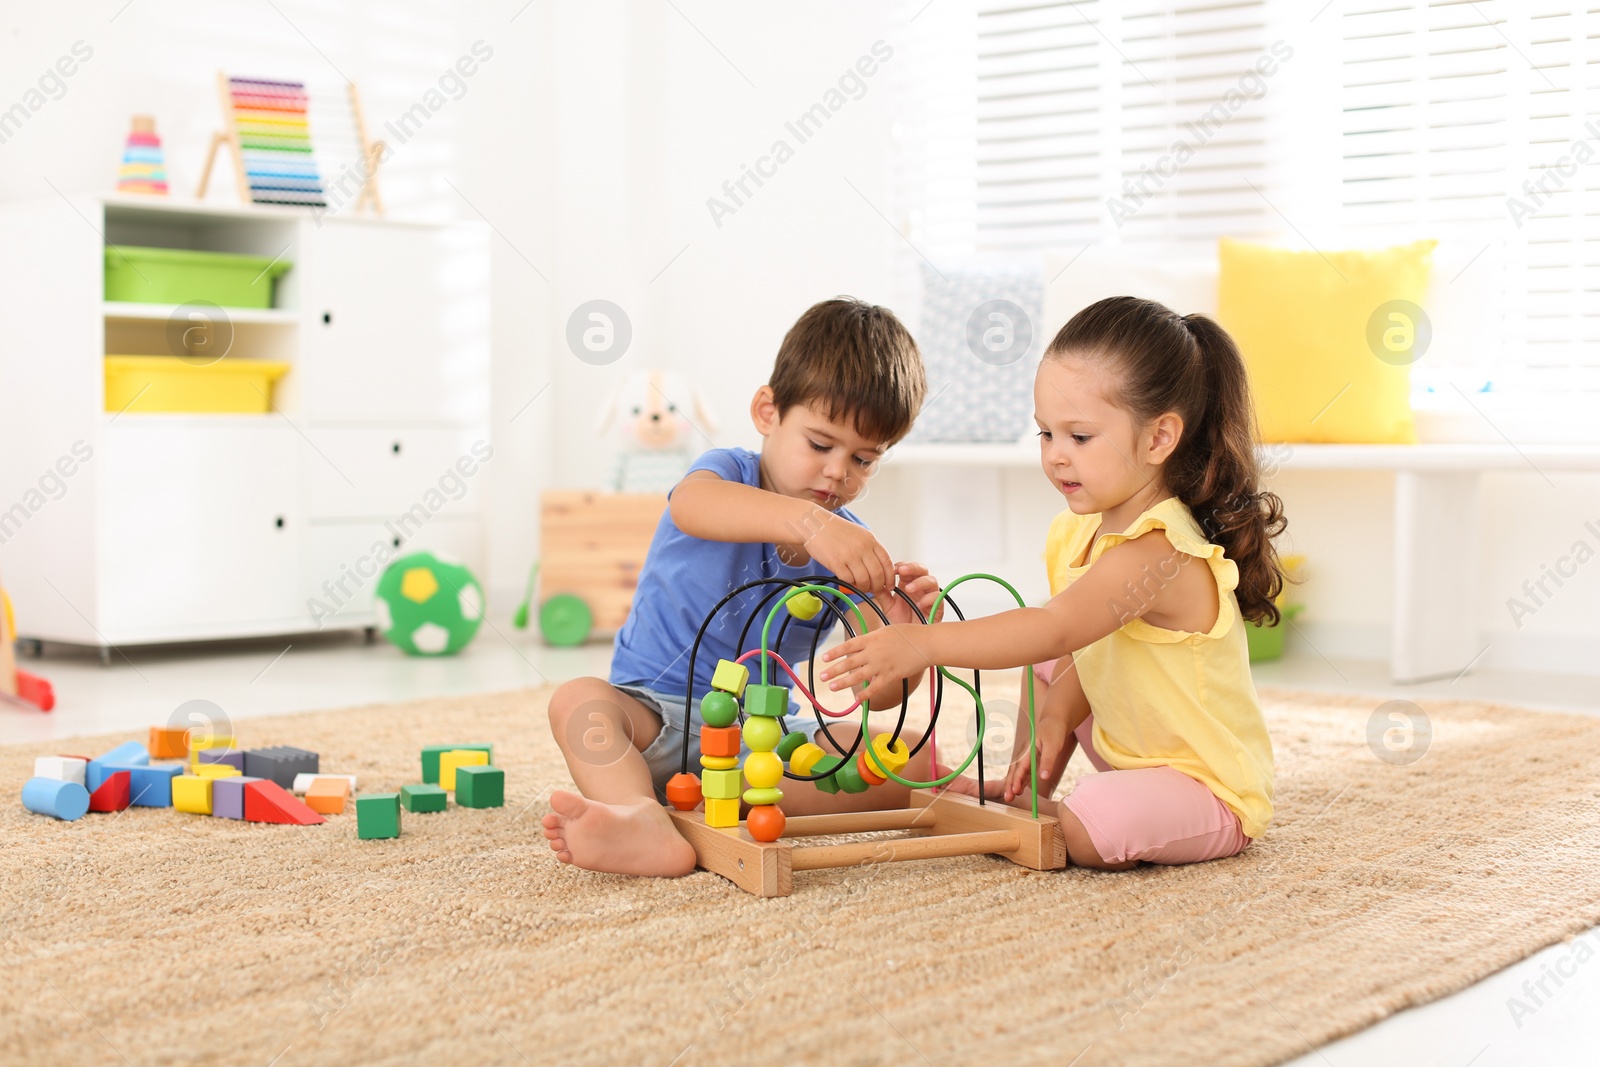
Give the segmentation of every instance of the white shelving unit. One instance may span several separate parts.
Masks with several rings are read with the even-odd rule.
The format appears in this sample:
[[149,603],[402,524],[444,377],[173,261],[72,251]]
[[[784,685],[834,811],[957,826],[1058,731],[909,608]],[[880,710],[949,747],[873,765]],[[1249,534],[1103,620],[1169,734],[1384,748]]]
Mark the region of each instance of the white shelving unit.
[[[292,209],[230,208],[109,195],[7,206],[0,214],[0,428],[0,563],[24,638],[100,647],[104,659],[115,646],[372,626],[371,598],[385,557],[426,547],[482,570],[485,552],[483,504],[489,436],[488,245],[484,226],[322,218]],[[171,305],[108,302],[103,298],[104,250],[110,243],[246,253],[290,261],[270,310],[224,309],[234,333],[227,359],[274,359],[291,363],[267,414],[151,414],[106,412],[102,360],[106,354],[171,355],[167,324],[179,310]]]

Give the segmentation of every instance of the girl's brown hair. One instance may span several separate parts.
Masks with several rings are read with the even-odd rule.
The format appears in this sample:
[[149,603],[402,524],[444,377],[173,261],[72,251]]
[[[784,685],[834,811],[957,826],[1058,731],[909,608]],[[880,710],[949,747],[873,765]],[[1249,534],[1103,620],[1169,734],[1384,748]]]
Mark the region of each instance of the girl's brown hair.
[[1188,507],[1210,541],[1223,547],[1240,571],[1236,595],[1243,618],[1276,626],[1281,616],[1275,601],[1285,582],[1273,540],[1288,524],[1278,495],[1260,489],[1253,405],[1244,362],[1231,336],[1211,318],[1198,314],[1183,316],[1154,301],[1124,296],[1102,300],[1078,312],[1053,339],[1045,358],[1086,360],[1103,365],[1118,384],[1109,400],[1130,412],[1136,426],[1145,426],[1165,412],[1177,413],[1184,423],[1179,442],[1161,469],[1165,486]]

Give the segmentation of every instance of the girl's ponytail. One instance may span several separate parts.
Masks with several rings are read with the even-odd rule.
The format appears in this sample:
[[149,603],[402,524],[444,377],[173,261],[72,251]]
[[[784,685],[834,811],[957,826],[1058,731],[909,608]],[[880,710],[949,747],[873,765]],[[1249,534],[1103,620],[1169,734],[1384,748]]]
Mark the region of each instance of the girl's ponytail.
[[1240,571],[1236,596],[1243,618],[1276,626],[1281,616],[1275,601],[1285,582],[1272,540],[1287,527],[1282,502],[1276,494],[1260,489],[1252,402],[1244,362],[1232,338],[1212,318],[1197,314],[1181,317],[1160,303],[1124,296],[1099,301],[1076,314],[1053,339],[1046,358],[1083,358],[1110,363],[1121,388],[1117,400],[1141,426],[1166,412],[1177,412],[1185,425],[1177,446],[1162,468],[1166,487],[1188,507],[1210,542],[1221,545]]

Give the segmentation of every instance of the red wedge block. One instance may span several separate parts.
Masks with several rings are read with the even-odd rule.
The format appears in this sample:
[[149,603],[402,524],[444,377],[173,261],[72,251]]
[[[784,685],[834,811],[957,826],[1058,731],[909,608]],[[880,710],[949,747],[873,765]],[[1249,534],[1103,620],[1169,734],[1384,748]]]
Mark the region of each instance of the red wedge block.
[[244,816],[247,821],[307,825],[324,823],[323,817],[273,781],[263,780],[246,784],[244,795]]
[[100,786],[90,795],[89,812],[113,812],[127,809],[131,802],[131,771],[118,771],[107,776]]

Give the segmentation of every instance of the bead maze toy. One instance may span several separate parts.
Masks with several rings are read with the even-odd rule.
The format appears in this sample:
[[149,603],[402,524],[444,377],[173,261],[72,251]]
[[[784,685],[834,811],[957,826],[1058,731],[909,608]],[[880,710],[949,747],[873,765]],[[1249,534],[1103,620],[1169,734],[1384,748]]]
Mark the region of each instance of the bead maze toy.
[[[1028,722],[1034,786],[1031,813],[949,791],[933,794],[977,762],[980,797],[984,778],[983,747],[986,719],[978,671],[971,685],[941,666],[932,674],[929,729],[913,748],[902,739],[910,687],[907,682],[893,731],[870,733],[871,707],[865,697],[840,712],[823,708],[814,697],[817,643],[826,627],[814,629],[809,688],[772,648],[769,636],[776,616],[787,613],[775,640],[779,648],[790,619],[809,620],[825,608],[852,636],[856,631],[838,601],[843,601],[864,630],[862,604],[873,609],[885,626],[890,620],[861,590],[830,575],[797,579],[758,579],[731,591],[709,611],[690,649],[681,770],[665,787],[673,823],[695,850],[697,864],[760,896],[784,896],[792,892],[792,872],[897,860],[993,854],[1038,871],[1066,867],[1066,842],[1056,818],[1039,815],[1032,669],[1027,672]],[[729,602],[747,590],[773,585],[746,621],[735,648],[745,649],[751,623],[766,609],[759,647],[719,662],[699,706],[702,713],[700,774],[689,773],[689,734],[696,659],[708,627]],[[960,764],[945,776],[929,781],[910,780],[899,774],[923,745],[933,746],[946,678],[971,694],[977,709],[977,739]],[[912,789],[910,805],[903,809],[786,818],[780,806],[784,778],[811,782],[826,792],[860,793],[891,780]],[[838,757],[804,732],[786,727],[790,688],[770,683],[773,662],[808,699],[821,736]],[[906,835],[885,840],[798,847],[791,840],[802,837],[906,830]],[[860,710],[860,732],[848,747],[835,741],[827,723]],[[968,580],[984,579],[1000,583],[1023,605],[1017,590],[992,575],[972,574],[952,582],[936,599],[964,618],[949,593]],[[759,660],[759,682],[751,682],[747,660]],[[740,764],[741,740],[750,753]],[[740,800],[750,808],[741,822]],[[853,604],[845,590],[863,599]],[[923,618],[914,603],[896,591]]]

